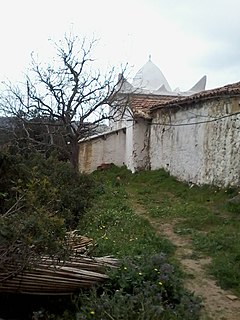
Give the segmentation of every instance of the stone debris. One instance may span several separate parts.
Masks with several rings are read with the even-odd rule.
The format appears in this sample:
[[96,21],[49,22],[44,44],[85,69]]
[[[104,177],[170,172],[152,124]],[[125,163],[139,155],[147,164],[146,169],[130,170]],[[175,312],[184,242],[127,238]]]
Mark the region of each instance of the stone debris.
[[238,297],[234,295],[227,295],[226,297],[231,300],[233,301],[238,300]]

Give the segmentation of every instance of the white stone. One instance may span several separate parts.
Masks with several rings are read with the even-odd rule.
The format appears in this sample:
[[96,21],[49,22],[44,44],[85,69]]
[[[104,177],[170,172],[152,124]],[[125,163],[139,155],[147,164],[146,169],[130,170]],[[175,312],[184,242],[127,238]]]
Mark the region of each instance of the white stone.
[[230,300],[233,301],[238,300],[238,297],[234,295],[229,295],[225,296]]

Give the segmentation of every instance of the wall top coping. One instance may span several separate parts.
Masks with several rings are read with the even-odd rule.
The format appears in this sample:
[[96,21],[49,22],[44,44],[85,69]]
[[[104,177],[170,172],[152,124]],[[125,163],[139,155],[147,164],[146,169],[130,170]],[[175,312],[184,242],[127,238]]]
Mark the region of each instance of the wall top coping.
[[109,135],[117,134],[122,131],[123,131],[124,134],[126,132],[126,128],[124,127],[119,129],[104,132],[102,133],[87,137],[79,140],[78,143],[82,143],[92,140],[96,139],[103,138]]

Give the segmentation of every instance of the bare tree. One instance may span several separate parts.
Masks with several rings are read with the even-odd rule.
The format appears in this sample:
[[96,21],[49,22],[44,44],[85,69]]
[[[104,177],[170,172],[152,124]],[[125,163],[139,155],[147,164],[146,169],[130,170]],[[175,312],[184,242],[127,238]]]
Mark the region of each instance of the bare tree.
[[[123,75],[125,68],[121,70],[121,76],[116,79],[114,67],[105,76],[99,71],[93,70],[94,61],[92,57],[92,52],[97,40],[93,40],[88,43],[86,40],[80,41],[78,37],[72,35],[65,36],[64,40],[55,45],[56,53],[56,58],[50,64],[46,65],[40,63],[32,56],[31,72],[26,77],[25,83],[14,87],[11,83],[5,83],[6,87],[4,97],[1,98],[1,108],[9,115],[17,119],[17,127],[21,126],[22,138],[26,139],[39,146],[50,147],[54,146],[69,160],[76,170],[78,166],[79,140],[94,133],[97,126],[105,121],[109,118],[109,106],[111,109],[111,117],[114,117],[113,109],[117,111],[118,105],[113,101],[116,94],[121,88],[123,81]],[[36,130],[37,127],[41,129]]]

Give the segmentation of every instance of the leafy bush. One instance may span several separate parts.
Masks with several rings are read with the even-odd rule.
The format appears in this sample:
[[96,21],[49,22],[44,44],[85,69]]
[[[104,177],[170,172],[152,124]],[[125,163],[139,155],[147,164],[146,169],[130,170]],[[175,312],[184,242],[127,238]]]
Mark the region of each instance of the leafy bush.
[[4,269],[6,265],[16,266],[20,270],[26,266],[32,265],[39,260],[41,256],[46,254],[58,259],[63,259],[69,254],[69,250],[66,240],[66,231],[76,227],[78,221],[87,206],[89,206],[93,192],[93,180],[89,177],[83,176],[73,171],[69,164],[58,161],[54,158],[45,159],[36,153],[26,158],[19,155],[10,155],[0,153],[0,172],[1,176],[0,187],[0,202],[1,206],[0,219],[0,251],[1,255],[0,264],[0,268]]
[[31,267],[35,264],[38,263],[41,256],[46,254],[52,257],[57,261],[68,256],[69,252],[68,246],[66,240],[66,230],[63,219],[56,216],[43,209],[28,213],[30,212],[21,212],[21,214],[14,214],[0,217],[0,250],[1,254],[0,265],[0,270],[5,272],[5,278],[9,277],[13,274],[16,274],[26,267]]
[[151,257],[147,256],[143,257],[128,258],[124,260],[119,269],[115,270],[110,273],[110,281],[100,288],[91,290],[90,293],[81,292],[77,301],[79,311],[76,315],[76,319],[80,320],[101,319],[129,320],[180,319],[189,319],[193,320],[199,318],[200,306],[199,302],[190,294],[185,291],[180,280],[180,274],[177,268],[167,262],[166,255],[162,253]]
[[21,156],[13,156],[0,154],[0,172],[1,176],[0,189],[0,194],[1,214],[5,213],[21,199],[21,203],[18,204],[25,210],[31,210],[34,208],[44,208],[53,214],[56,214],[65,219],[66,228],[75,228],[79,219],[91,202],[93,194],[93,189],[94,183],[90,176],[83,175],[76,173],[68,163],[61,162],[52,157],[45,159],[40,155],[36,153],[26,159]]

